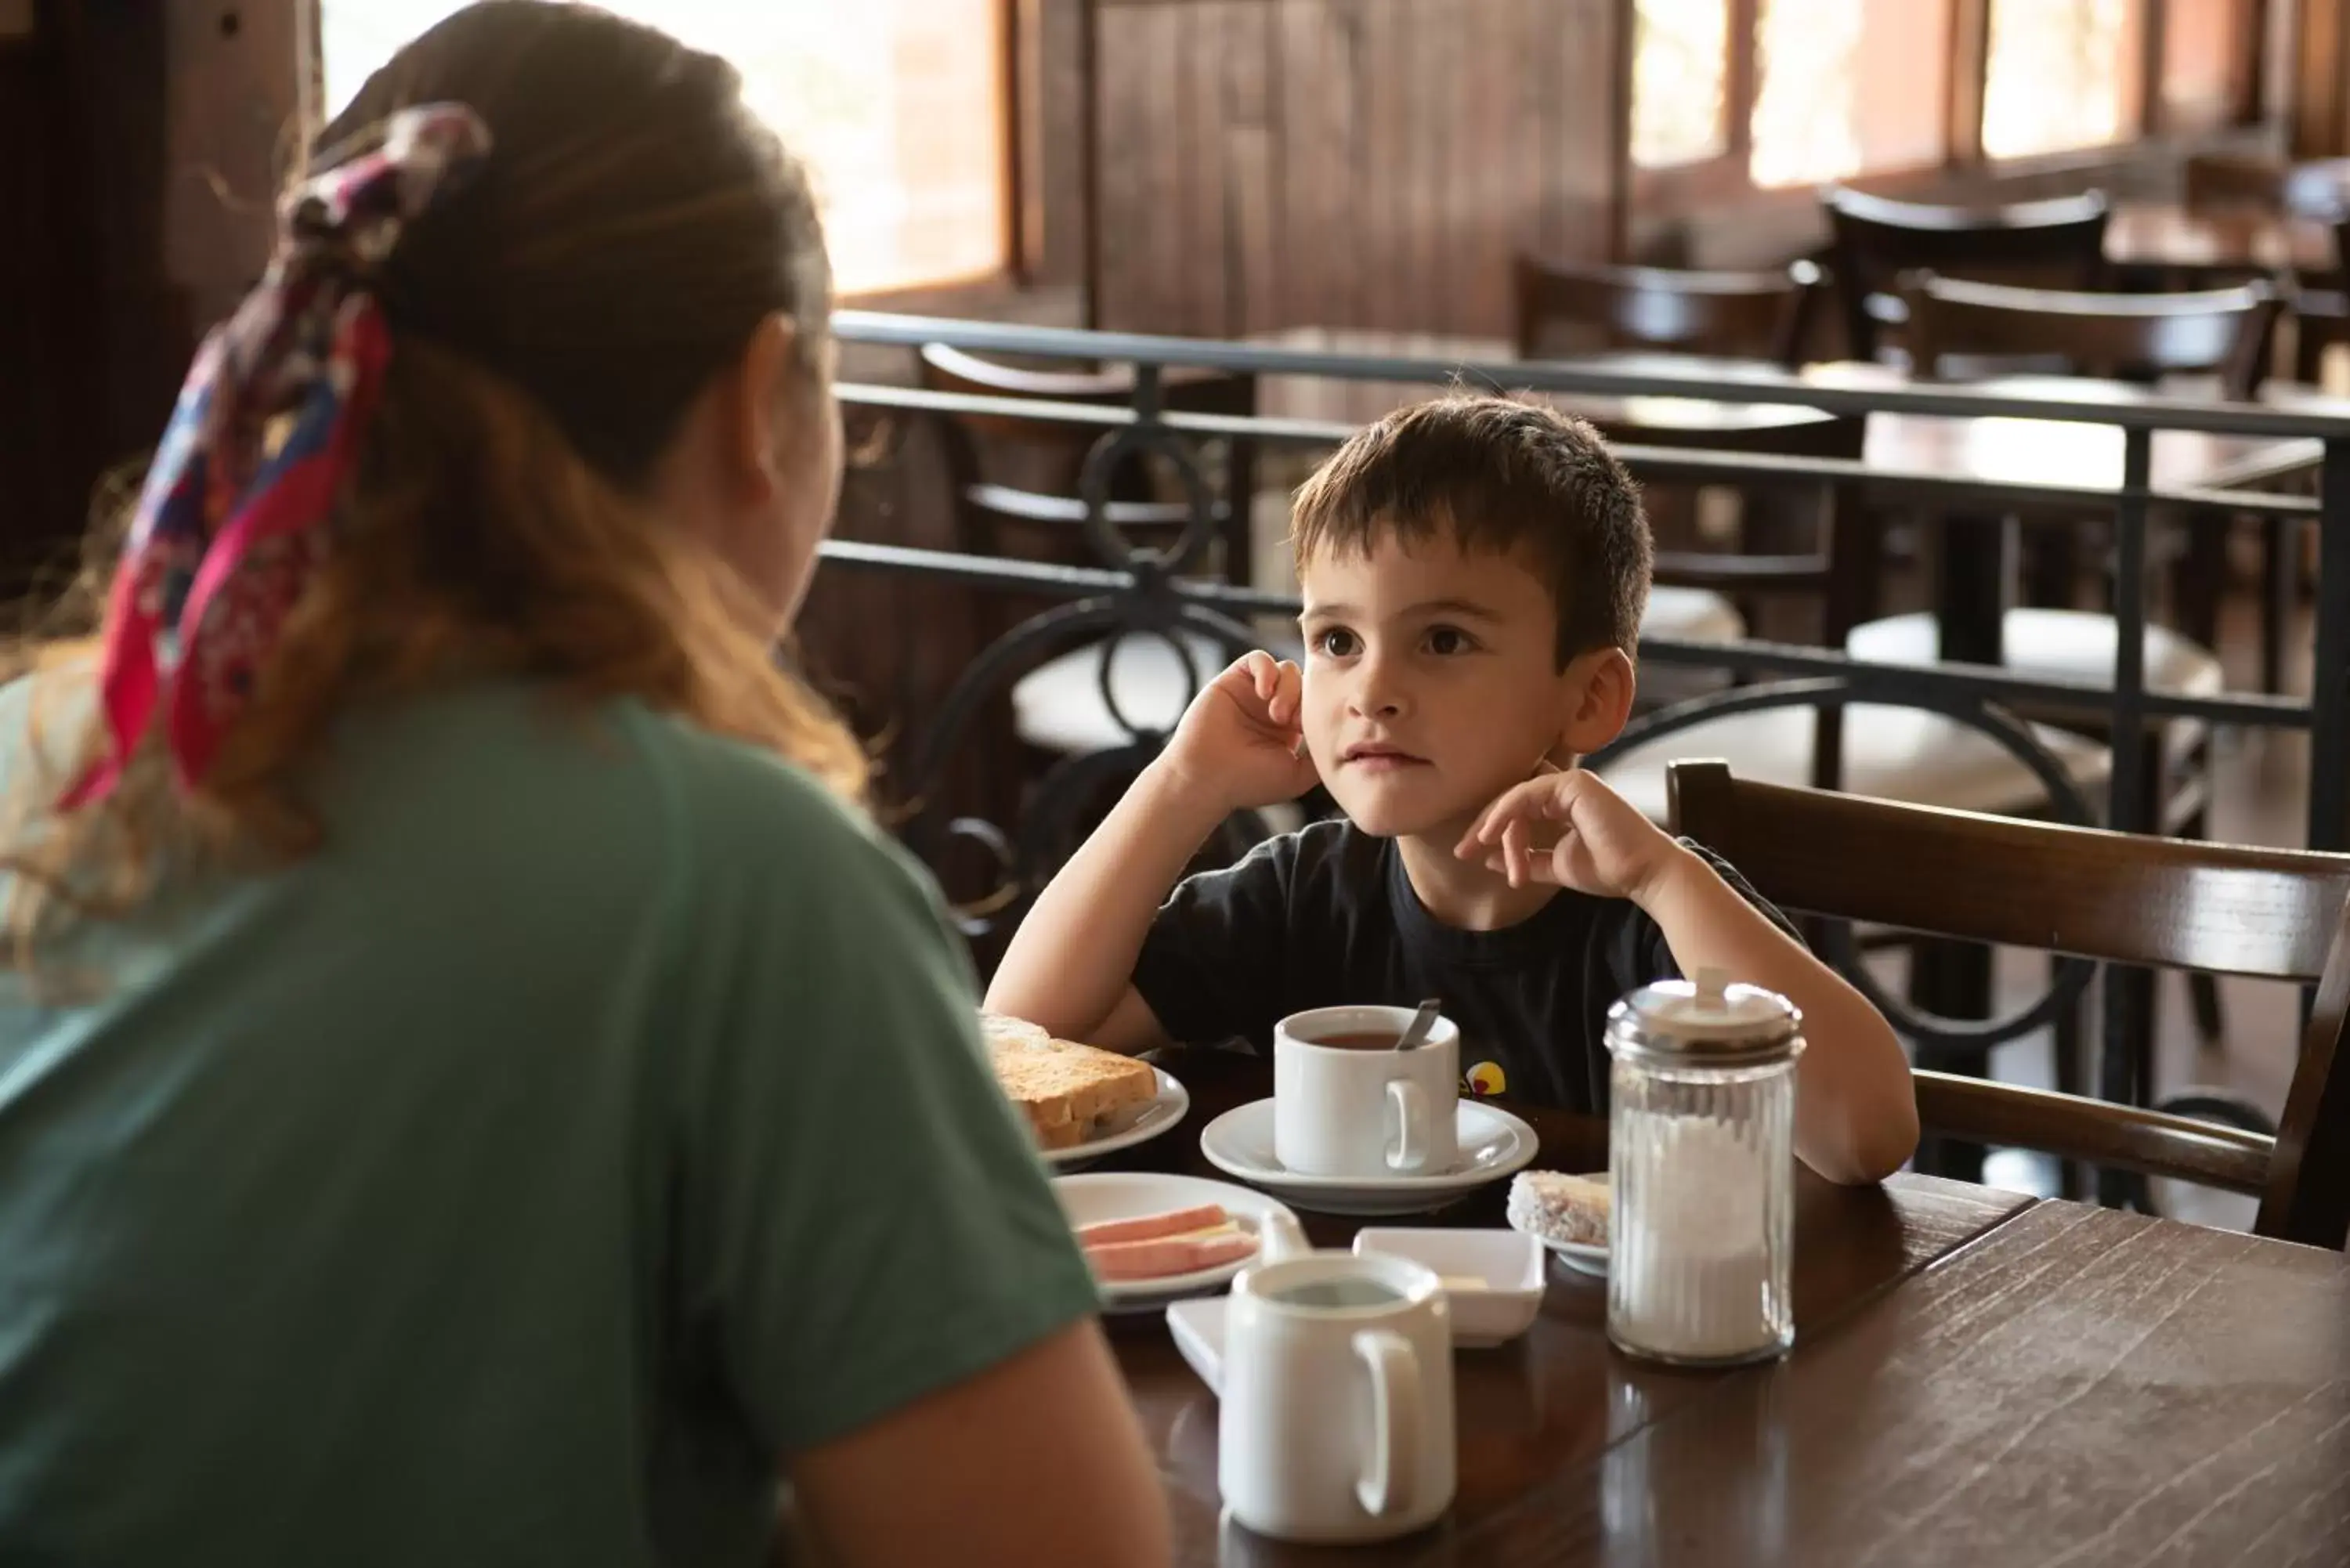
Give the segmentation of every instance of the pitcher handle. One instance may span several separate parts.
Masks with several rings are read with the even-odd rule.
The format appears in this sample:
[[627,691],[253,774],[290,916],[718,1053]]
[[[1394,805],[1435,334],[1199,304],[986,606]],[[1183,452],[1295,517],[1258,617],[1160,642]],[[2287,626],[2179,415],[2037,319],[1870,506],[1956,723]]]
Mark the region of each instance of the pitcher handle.
[[1415,1505],[1421,1424],[1420,1390],[1416,1353],[1408,1340],[1391,1330],[1367,1328],[1354,1334],[1351,1347],[1367,1368],[1373,1398],[1371,1472],[1357,1481],[1357,1496],[1365,1511],[1375,1517],[1407,1512]]
[[1401,1080],[1391,1080],[1387,1085],[1388,1098],[1397,1114],[1399,1128],[1398,1146],[1388,1148],[1386,1160],[1391,1170],[1415,1174],[1426,1166],[1430,1155],[1431,1112],[1429,1096],[1418,1084]]

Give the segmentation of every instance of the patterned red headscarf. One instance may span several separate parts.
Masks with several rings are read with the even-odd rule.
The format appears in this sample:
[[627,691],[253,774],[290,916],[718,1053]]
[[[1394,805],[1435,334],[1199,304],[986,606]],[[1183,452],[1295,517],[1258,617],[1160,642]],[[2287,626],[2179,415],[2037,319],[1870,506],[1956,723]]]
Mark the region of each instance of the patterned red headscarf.
[[263,281],[199,348],[148,476],[109,598],[100,688],[109,747],[59,802],[68,810],[107,796],[161,708],[176,774],[183,788],[200,782],[252,691],[286,615],[329,549],[328,520],[375,402],[390,348],[381,309],[369,290],[371,270],[452,173],[489,151],[488,128],[463,105],[433,104],[401,110],[388,120],[380,145],[299,185],[282,204],[277,247]]

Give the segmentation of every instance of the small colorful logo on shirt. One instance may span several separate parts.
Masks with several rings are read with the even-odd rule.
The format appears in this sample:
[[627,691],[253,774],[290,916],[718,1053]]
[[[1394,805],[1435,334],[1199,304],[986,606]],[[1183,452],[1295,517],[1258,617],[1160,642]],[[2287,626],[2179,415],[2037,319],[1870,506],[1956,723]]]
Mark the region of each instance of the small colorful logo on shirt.
[[1502,1095],[1506,1092],[1506,1076],[1500,1064],[1488,1061],[1480,1063],[1469,1068],[1462,1077],[1462,1093],[1476,1097],[1485,1097]]

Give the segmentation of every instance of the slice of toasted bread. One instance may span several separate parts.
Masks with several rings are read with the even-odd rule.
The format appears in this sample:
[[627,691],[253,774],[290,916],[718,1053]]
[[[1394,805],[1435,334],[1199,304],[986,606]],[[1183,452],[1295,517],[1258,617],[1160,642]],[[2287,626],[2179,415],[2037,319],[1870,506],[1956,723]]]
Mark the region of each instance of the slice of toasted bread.
[[1025,1112],[1042,1147],[1065,1148],[1083,1142],[1123,1114],[1152,1099],[1157,1092],[1157,1075],[1147,1064],[1084,1044],[1055,1040],[1032,1024],[991,1015],[982,1020],[993,1069],[1007,1096]]

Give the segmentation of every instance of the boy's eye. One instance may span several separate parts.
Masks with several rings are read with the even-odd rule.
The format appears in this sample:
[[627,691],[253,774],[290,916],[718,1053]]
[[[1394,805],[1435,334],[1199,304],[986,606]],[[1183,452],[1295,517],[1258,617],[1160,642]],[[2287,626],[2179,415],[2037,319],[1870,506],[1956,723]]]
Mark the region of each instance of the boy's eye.
[[1452,655],[1468,651],[1474,647],[1473,641],[1466,632],[1458,628],[1447,626],[1436,626],[1428,630],[1426,640],[1430,652],[1441,656]]
[[1316,633],[1315,640],[1319,651],[1329,657],[1337,658],[1348,658],[1359,651],[1359,644],[1354,633],[1344,628],[1330,628]]

